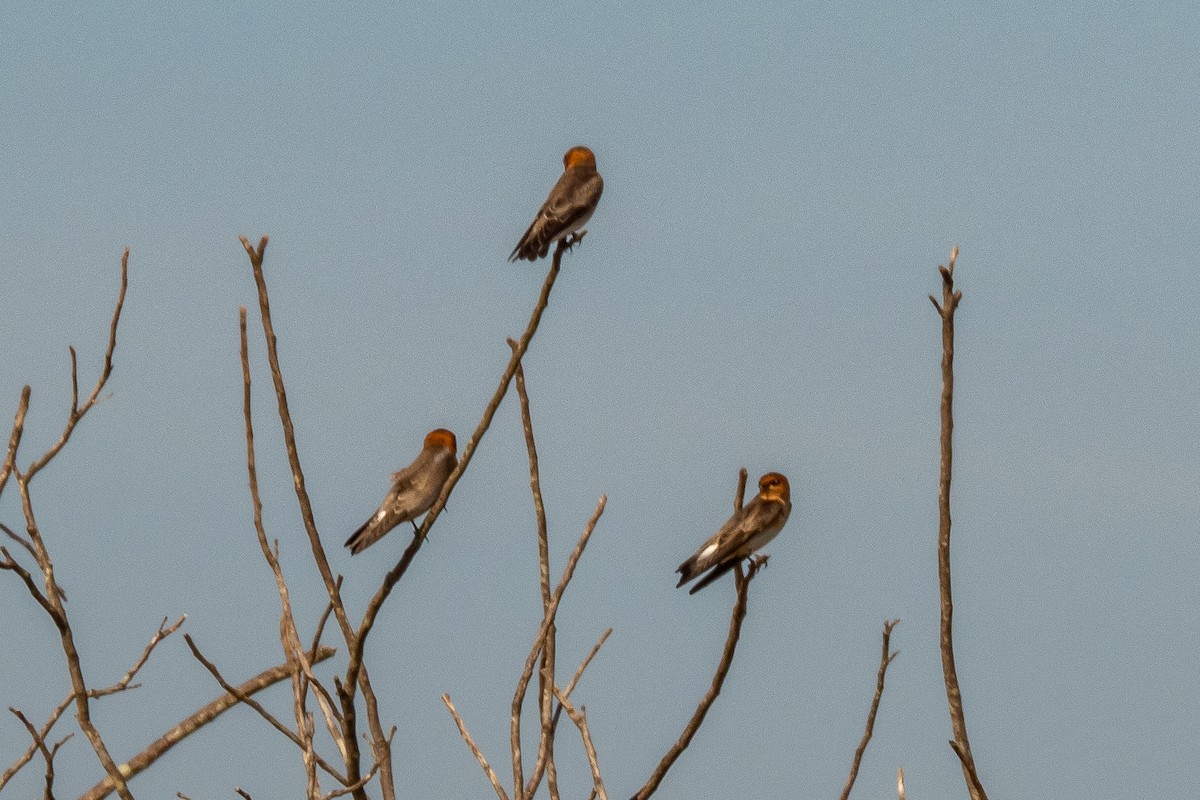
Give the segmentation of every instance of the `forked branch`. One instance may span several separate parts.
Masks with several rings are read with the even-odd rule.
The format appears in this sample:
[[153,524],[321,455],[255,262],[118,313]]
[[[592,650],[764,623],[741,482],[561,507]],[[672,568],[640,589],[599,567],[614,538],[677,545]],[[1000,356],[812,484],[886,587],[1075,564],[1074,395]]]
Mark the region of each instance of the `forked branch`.
[[841,800],[848,800],[857,776],[861,761],[873,733],[873,727],[883,693],[887,669],[899,654],[900,651],[890,652],[890,637],[892,630],[900,623],[900,619],[884,621],[882,637],[882,653],[877,675],[876,687],[862,738],[855,752],[850,772],[841,796]]

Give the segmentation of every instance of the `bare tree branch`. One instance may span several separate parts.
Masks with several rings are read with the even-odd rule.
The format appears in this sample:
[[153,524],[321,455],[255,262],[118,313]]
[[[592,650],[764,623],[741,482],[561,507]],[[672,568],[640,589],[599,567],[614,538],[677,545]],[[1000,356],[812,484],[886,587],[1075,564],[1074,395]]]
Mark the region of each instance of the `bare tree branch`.
[[69,734],[51,747],[47,746],[44,737],[20,711],[11,707],[9,709],[23,724],[33,741],[33,747],[42,753],[46,767],[44,780],[45,784],[44,800],[54,800],[53,786],[55,777],[54,759],[60,747],[74,735]]
[[[89,690],[89,696],[94,699],[131,689],[138,688],[139,684],[131,684],[132,680],[144,665],[154,649],[161,641],[177,631],[187,617],[185,615],[168,628],[165,617],[156,634],[151,639],[136,662],[115,685],[101,689]],[[41,739],[46,740],[50,731],[73,701],[73,694],[69,694],[53,711],[39,733]],[[20,768],[31,759],[37,750],[36,743],[0,777],[0,791],[7,784]],[[66,741],[70,735],[61,740]]]
[[560,703],[580,731],[585,751],[591,771],[596,796],[601,800],[607,800],[607,796],[603,782],[597,756],[586,720],[586,708],[582,706],[578,712],[572,706],[566,694],[556,689],[556,695]]
[[744,573],[740,563],[735,566],[736,599],[730,621],[727,639],[709,689],[701,700],[677,741],[662,758],[644,786],[636,792],[631,800],[645,800],[652,796],[669,770],[689,744],[702,723],[709,709],[719,694],[732,662],[740,636],[741,627],[747,611],[748,593],[749,584],[756,574],[762,561],[750,558],[748,570]]
[[[129,779],[146,769],[169,750],[191,734],[213,721],[230,708],[271,686],[290,677],[295,671],[294,664],[286,662],[264,671],[236,687],[228,685],[221,677],[218,681],[226,692],[215,699],[173,727],[122,766]],[[109,795],[113,790],[111,782],[106,778],[91,788],[79,800],[101,800]],[[331,657],[336,651],[328,646],[311,655],[312,664],[319,663]]]
[[358,629],[357,648],[350,656],[346,682],[353,683],[360,666],[366,638],[379,612],[395,585],[403,576],[442,510],[455,486],[468,466],[478,445],[490,426],[492,420],[502,401],[531,340],[536,333],[560,269],[562,255],[570,247],[561,240],[555,251],[548,274],[528,324],[515,349],[492,397],[486,406],[481,420],[465,446],[456,468],[451,472],[438,498],[427,513],[411,544],[406,549],[397,565],[388,572],[380,588],[370,601]]
[[117,332],[128,284],[128,264],[130,252],[127,247],[122,256],[120,289],[110,324],[108,344],[101,373],[91,393],[82,406],[78,405],[78,386],[75,365],[75,350],[70,348],[72,367],[72,379],[73,393],[71,407],[64,429],[56,443],[38,459],[31,464],[24,474],[25,482],[29,481],[56,456],[66,444],[77,424],[97,402],[113,370],[113,358],[117,341]]
[[743,466],[739,471],[739,475],[734,504],[734,510],[735,514],[742,509],[744,501],[744,496],[748,478],[748,470]]
[[897,781],[897,786],[898,800],[906,800],[906,795],[904,781],[904,773],[903,768],[898,768]]
[[449,694],[443,694],[442,699],[452,716],[458,728],[460,734],[479,763],[500,800],[508,800],[508,796],[500,782],[499,778],[480,749],[471,736],[464,722],[458,713],[451,700]]
[[543,619],[519,678],[512,702],[510,722],[512,755],[514,759],[514,791],[523,791],[523,778],[520,765],[520,715],[526,690],[539,654],[555,621],[557,610],[563,595],[572,578],[578,562],[606,505],[607,497],[602,495],[578,542],[570,555],[562,576],[551,597],[550,603],[545,609]]
[[[571,681],[563,692],[566,696],[570,697],[585,671],[614,630],[610,627],[604,632],[583,661],[577,669]],[[535,790],[542,777],[541,769],[544,765],[540,763],[535,766],[534,773],[526,787],[526,798],[532,797]],[[553,740],[563,709],[561,704],[555,709],[551,722],[550,738]],[[545,765],[548,783],[552,796],[557,796],[557,787],[549,785],[550,770],[554,767],[553,763],[548,761]]]
[[77,721],[122,800],[132,800],[121,771],[110,754],[100,733],[90,718],[90,693],[84,678],[79,654],[61,596],[58,591],[51,557],[38,529],[30,492],[31,481],[65,446],[78,423],[96,403],[112,372],[118,326],[128,283],[128,248],[122,257],[120,290],[110,325],[108,344],[101,373],[90,395],[83,405],[79,405],[75,355],[72,347],[72,394],[71,409],[59,439],[23,473],[15,466],[16,452],[28,403],[28,389],[24,392],[10,441],[10,452],[6,459],[5,480],[10,472],[16,479],[30,544],[43,577],[45,592],[35,591],[29,573],[18,566],[5,549],[0,567],[11,570],[20,575],[33,596],[47,612],[57,628],[71,683]]
[[[252,698],[252,694],[271,684],[259,685],[253,692],[245,691],[246,684],[240,686],[233,686],[225,679],[217,666],[204,656],[190,635],[185,634],[185,640],[194,657],[200,662],[232,700],[229,705],[239,702],[251,708],[270,725],[285,736],[304,752],[307,744],[300,735],[290,729],[261,704]],[[294,676],[300,668],[294,659],[289,658],[284,664],[267,672],[273,673],[277,670],[284,670],[272,683]],[[314,761],[318,766],[344,785],[350,785],[346,777],[314,753]],[[325,647],[313,654],[312,663],[317,663],[330,657],[336,652],[333,648]],[[257,681],[268,673],[263,673],[253,681]]]
[[[320,793],[316,772],[317,762],[311,719],[306,706],[307,686],[314,687],[331,737],[345,758],[346,749],[341,741],[341,719],[335,719],[332,699],[316,678],[300,641],[290,601],[290,595],[278,558],[277,547],[273,549],[268,541],[263,521],[262,504],[258,488],[252,409],[252,379],[248,353],[247,310],[243,305],[239,313],[240,352],[243,377],[243,409],[248,481],[253,507],[253,522],[260,549],[272,572],[280,599],[280,638],[284,657],[298,665],[298,670],[293,677],[293,710],[302,757],[309,783],[308,792],[311,800],[317,800]],[[340,595],[340,579],[326,607],[333,610]],[[324,614],[319,628],[324,625]]]
[[[549,568],[548,529],[541,487],[536,443],[533,430],[529,399],[522,365],[518,364],[515,376],[530,472],[530,484],[537,526],[539,577],[544,615],[548,610],[551,600]],[[556,625],[551,625],[542,644],[541,665],[539,672],[539,711],[540,725],[539,742],[534,769],[539,774],[548,764],[551,771],[551,795],[557,795],[557,776],[553,764],[553,737],[551,725],[553,702],[552,691],[556,682],[555,667]],[[512,756],[514,780],[514,800],[523,800],[529,792],[524,787],[523,765],[520,734],[520,709],[524,700],[523,696],[515,700],[518,711],[512,718],[510,729],[510,747]],[[511,338],[507,341],[515,354],[519,345]]]
[[953,642],[953,607],[951,582],[950,540],[952,523],[950,498],[953,453],[954,329],[955,312],[962,298],[962,292],[955,290],[953,277],[958,250],[956,245],[952,249],[948,265],[939,267],[943,289],[941,304],[931,294],[930,298],[941,319],[943,354],[941,363],[942,381],[940,416],[941,421],[940,440],[938,569],[940,592],[940,646],[946,692],[954,737],[954,750],[961,760],[965,780],[972,800],[988,800],[978,778],[970,747],[954,657]]
[[22,436],[25,417],[28,410],[31,394],[31,387],[27,384],[22,390],[4,461],[0,468],[0,493],[1,495],[9,477],[16,468],[16,455]]
[[841,796],[841,800],[848,800],[857,776],[861,761],[873,733],[873,727],[884,689],[886,672],[893,660],[899,655],[899,651],[890,652],[890,635],[895,626],[899,624],[900,619],[884,621],[882,637],[882,654],[877,676],[876,690],[871,704],[862,738],[855,752],[850,772]]

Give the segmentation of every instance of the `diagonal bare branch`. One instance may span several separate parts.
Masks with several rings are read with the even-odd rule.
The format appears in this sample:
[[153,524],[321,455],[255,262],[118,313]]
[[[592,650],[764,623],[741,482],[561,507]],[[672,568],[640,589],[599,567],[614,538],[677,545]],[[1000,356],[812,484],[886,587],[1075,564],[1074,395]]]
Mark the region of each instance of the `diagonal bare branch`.
[[500,800],[508,800],[508,796],[500,782],[499,778],[480,749],[471,736],[464,722],[458,713],[451,700],[449,694],[442,694],[442,700],[452,715],[460,734],[479,763],[497,795]]
[[761,561],[750,559],[748,570],[744,573],[740,562],[735,568],[736,599],[730,621],[727,639],[720,659],[709,688],[678,739],[663,757],[645,784],[637,792],[631,800],[645,800],[653,795],[672,766],[689,744],[702,723],[709,709],[720,692],[732,662],[740,636],[741,627],[747,612],[748,592],[749,584],[756,574]]
[[890,635],[895,626],[899,624],[900,619],[885,621],[883,625],[881,662],[878,669],[876,688],[868,715],[863,736],[855,752],[850,772],[841,796],[841,800],[848,800],[857,776],[861,761],[873,733],[873,727],[883,693],[886,673],[888,668],[898,655],[899,651],[894,652],[890,651]]

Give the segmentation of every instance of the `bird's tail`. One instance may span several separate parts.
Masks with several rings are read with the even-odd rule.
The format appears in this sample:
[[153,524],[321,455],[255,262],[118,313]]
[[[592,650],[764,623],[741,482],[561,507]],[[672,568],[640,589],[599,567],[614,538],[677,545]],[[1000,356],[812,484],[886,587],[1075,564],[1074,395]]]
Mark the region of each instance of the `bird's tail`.
[[344,546],[350,548],[352,555],[356,555],[382,537],[372,527],[373,518],[366,522],[349,537],[344,544]]
[[732,559],[713,568],[708,574],[689,590],[689,594],[694,594],[707,586],[730,571],[738,563],[740,559]]

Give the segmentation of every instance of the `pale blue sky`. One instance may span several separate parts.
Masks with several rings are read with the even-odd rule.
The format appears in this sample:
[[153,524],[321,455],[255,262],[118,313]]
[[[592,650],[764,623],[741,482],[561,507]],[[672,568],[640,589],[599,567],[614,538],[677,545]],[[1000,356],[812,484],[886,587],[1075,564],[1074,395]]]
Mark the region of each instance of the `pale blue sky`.
[[[265,4],[110,3],[84,10],[17,2],[0,7],[0,319],[0,412],[9,420],[23,383],[34,385],[23,462],[54,440],[67,404],[69,343],[90,382],[101,356],[122,247],[131,246],[131,283],[111,391],[33,488],[92,684],[107,685],[127,669],[162,616],[190,615],[186,628],[231,677],[242,679],[279,659],[275,590],[254,538],[244,467],[235,313],[255,298],[238,234],[272,236],[267,265],[284,367],[318,523],[355,615],[408,539],[396,534],[352,561],[341,547],[433,426],[470,433],[535,300],[546,267],[504,263],[575,143],[593,147],[607,188],[583,247],[570,255],[526,364],[558,569],[601,492],[610,503],[560,614],[560,664],[579,660],[607,625],[616,631],[579,689],[613,797],[638,788],[706,689],[726,630],[733,587],[726,581],[694,597],[674,588],[673,569],[728,516],[738,467],[790,475],[796,509],[753,590],[741,648],[724,693],[658,797],[836,797],[866,716],[884,618],[900,617],[897,659],[854,797],[893,798],[895,768],[904,766],[913,800],[964,796],[941,685],[934,561],[939,324],[926,295],[939,289],[935,266],[961,245],[955,533],[958,662],[976,760],[991,798],[1181,797],[1200,779],[1200,660],[1197,253],[1200,14],[1187,3],[1099,9],[1092,4],[709,4]],[[506,764],[508,702],[540,613],[525,454],[513,395],[378,626],[367,654],[386,718],[397,723],[396,762],[402,797],[468,798],[492,793],[437,697],[448,691],[493,763]],[[295,749],[244,709],[233,711],[133,782],[137,797],[299,796],[304,785]],[[179,638],[159,650],[136,693],[96,704],[96,719],[120,761],[217,693]],[[68,686],[54,629],[12,575],[0,575],[0,699],[40,721]],[[322,603],[285,467],[259,338],[253,339],[260,466],[270,535],[280,538],[296,604],[311,621]],[[59,757],[60,793],[82,792],[101,772],[80,736]],[[565,792],[585,797],[588,777],[572,733],[558,749]],[[0,720],[0,764],[8,765],[27,741],[15,719]],[[0,501],[0,521],[21,524],[13,488]],[[33,767],[8,793],[20,798],[41,790]]]

